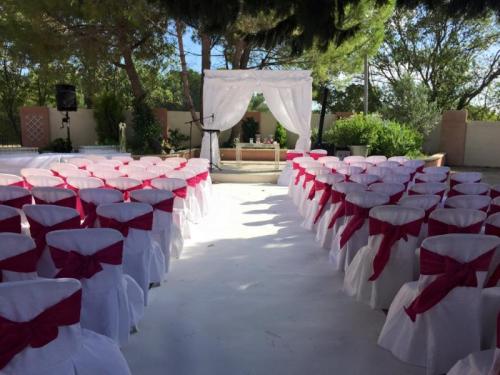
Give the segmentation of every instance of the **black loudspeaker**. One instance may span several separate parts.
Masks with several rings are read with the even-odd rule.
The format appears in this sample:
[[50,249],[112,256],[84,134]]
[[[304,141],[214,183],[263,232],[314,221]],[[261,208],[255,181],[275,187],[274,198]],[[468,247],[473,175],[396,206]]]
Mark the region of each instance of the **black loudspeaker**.
[[56,87],[56,95],[57,111],[77,111],[77,104],[75,86],[66,84],[58,84],[54,87]]

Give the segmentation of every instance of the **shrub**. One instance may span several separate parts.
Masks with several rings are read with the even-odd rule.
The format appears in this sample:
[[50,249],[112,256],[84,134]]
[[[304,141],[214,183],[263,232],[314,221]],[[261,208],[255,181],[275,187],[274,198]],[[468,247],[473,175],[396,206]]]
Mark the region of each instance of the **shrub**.
[[119,143],[119,123],[125,121],[124,111],[125,109],[122,103],[117,96],[112,93],[104,93],[95,99],[94,117],[96,120],[96,130],[99,144],[108,145],[112,144],[115,145]]
[[337,147],[345,147],[353,145],[369,145],[373,139],[374,130],[381,125],[382,121],[380,117],[373,115],[364,116],[363,114],[357,114],[348,118],[337,120],[332,128],[324,134],[325,142],[332,143]]
[[420,155],[423,141],[423,137],[421,133],[411,127],[397,123],[397,122],[388,121],[380,124],[375,130],[373,139],[371,143],[370,154],[386,155],[387,157],[405,155],[410,156]]
[[244,142],[249,142],[250,138],[252,138],[255,140],[256,135],[258,132],[259,127],[259,123],[254,119],[250,117],[243,119],[241,127],[242,131],[242,137]]
[[148,104],[144,99],[135,99],[133,103],[133,121],[134,135],[131,144],[134,152],[142,154],[161,153],[162,147],[161,127],[155,118],[152,110]]
[[171,151],[169,150],[177,151],[181,149],[185,142],[189,140],[188,136],[180,132],[179,129],[169,129],[169,134],[168,139],[166,143],[163,147],[164,149],[168,149],[167,153]]
[[57,138],[50,142],[50,144],[40,149],[40,152],[44,153],[46,152],[67,153],[71,152],[72,150],[72,146],[71,141],[67,141],[69,139]]
[[280,145],[280,148],[286,148],[287,146],[287,133],[285,128],[278,122],[277,123],[274,137],[276,142]]

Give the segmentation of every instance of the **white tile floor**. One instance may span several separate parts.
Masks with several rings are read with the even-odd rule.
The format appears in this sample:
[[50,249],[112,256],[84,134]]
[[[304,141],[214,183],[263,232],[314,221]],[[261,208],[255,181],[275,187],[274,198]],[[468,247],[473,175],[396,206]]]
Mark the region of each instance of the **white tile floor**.
[[214,193],[218,203],[205,220],[196,227],[196,237],[189,241],[180,260],[173,261],[167,284],[155,289],[139,332],[132,336],[128,345],[123,350],[134,375],[251,375],[292,375],[353,374],[374,375],[425,374],[423,369],[404,364],[376,345],[377,337],[385,318],[384,314],[352,300],[341,293],[342,275],[335,273],[329,265],[326,252],[314,242],[313,234],[300,227],[300,218],[286,193],[286,188],[270,185],[246,184],[214,184]]

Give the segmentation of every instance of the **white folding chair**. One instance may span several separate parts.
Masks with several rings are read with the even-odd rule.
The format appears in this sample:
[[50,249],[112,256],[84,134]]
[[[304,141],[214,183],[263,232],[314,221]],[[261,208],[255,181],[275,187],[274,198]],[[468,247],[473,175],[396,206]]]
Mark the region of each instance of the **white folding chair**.
[[0,173],[0,186],[12,186],[23,187],[25,186],[24,181],[24,179],[16,175]]
[[139,202],[148,204],[152,206],[154,211],[153,216],[152,237],[159,245],[164,255],[165,263],[165,271],[168,273],[170,261],[170,257],[172,225],[172,217],[175,195],[171,192],[165,190],[149,189],[144,189],[131,192],[130,197],[132,202]]
[[368,186],[374,183],[380,182],[380,177],[376,175],[373,175],[364,173],[362,174],[358,174],[350,176],[349,179],[352,182],[354,182],[362,184]]
[[2,245],[2,250],[0,253],[0,282],[8,282],[37,279],[36,266],[39,258],[35,248],[35,244],[31,237],[23,234],[2,232],[4,233],[0,233],[0,242]]
[[350,164],[354,163],[363,162],[367,159],[366,158],[362,156],[346,156],[348,157],[344,157],[342,161],[345,163]]
[[59,177],[46,175],[30,175],[26,177],[26,184],[29,189],[31,189],[34,187],[57,187],[61,188],[65,187],[65,183],[63,179]]
[[330,261],[336,270],[346,270],[359,249],[367,244],[369,235],[368,226],[368,222],[369,210],[374,207],[389,204],[389,196],[379,193],[368,191],[362,191],[360,192],[352,192],[346,195],[345,202],[345,222],[339,228],[332,241],[329,256]]
[[142,156],[141,158],[140,156],[140,161],[142,161],[150,164],[155,165],[162,162],[162,160],[160,157],[156,156]]
[[4,205],[0,205],[0,233],[22,233],[21,216],[18,210],[12,207]]
[[491,198],[489,196],[479,195],[461,195],[457,196],[451,197],[445,200],[444,207],[449,208],[467,208],[484,211],[484,212],[488,212],[489,206],[491,202]]
[[0,283],[0,293],[2,300],[0,307],[0,320],[10,322],[2,327],[2,339],[4,347],[9,347],[9,352],[3,354],[0,370],[3,374],[44,375],[71,375],[98,374],[131,375],[126,362],[117,345],[109,338],[80,327],[81,287],[79,281],[72,279],[38,279],[5,283]]
[[480,183],[482,178],[482,173],[478,172],[458,172],[456,173],[452,173],[450,176],[450,186],[452,187],[457,184],[468,183]]
[[422,242],[420,257],[420,277],[417,281],[404,284],[392,302],[378,341],[379,345],[390,351],[400,360],[418,366],[426,367],[426,374],[439,374],[446,373],[456,361],[470,353],[480,350],[481,332],[481,309],[482,289],[491,259],[500,243],[500,239],[494,236],[474,234],[450,234],[440,236],[430,237]]
[[394,183],[386,182],[379,183],[374,183],[369,186],[369,190],[372,191],[384,194],[389,196],[389,204],[396,204],[402,197],[405,192],[406,188],[404,184],[393,182]]
[[382,155],[371,155],[366,158],[366,161],[372,163],[372,164],[377,165],[387,160],[387,157]]
[[369,237],[367,245],[361,248],[357,253],[346,271],[344,282],[344,289],[348,295],[355,297],[359,301],[365,302],[375,309],[388,309],[393,299],[402,285],[413,280],[414,274],[415,250],[417,246],[421,228],[425,215],[424,210],[420,209],[394,205],[392,206],[381,206],[372,208],[369,213]]
[[82,205],[83,219],[82,228],[92,228],[98,226],[96,210],[100,204],[115,203],[120,203],[124,201],[123,194],[119,190],[96,188],[88,187],[90,188],[81,188],[79,191],[79,197]]
[[117,177],[115,178],[110,178],[105,180],[106,186],[120,191],[123,195],[125,201],[129,200],[129,195],[131,191],[135,190],[142,189],[143,185],[142,186],[142,181],[135,179],[127,177]]
[[[123,250],[123,236],[117,230],[102,228],[61,230],[48,233],[46,237],[48,248],[46,256],[49,266],[45,274],[40,276],[51,278],[71,278],[79,280],[82,286],[81,326],[111,338],[120,345],[127,344],[131,327],[134,326],[129,312],[132,308],[136,311],[142,312],[144,308],[144,302],[143,298],[134,304],[129,299],[125,287],[129,281],[124,278],[122,266]],[[136,288],[142,296],[141,288],[136,283]]]
[[318,241],[322,247],[328,250],[330,249],[333,239],[339,227],[343,224],[345,217],[345,198],[348,193],[365,191],[367,187],[361,184],[353,182],[332,183],[331,199],[331,203],[329,207],[319,220],[317,226],[316,241]]
[[[153,256],[153,252],[155,252],[153,241],[151,235],[153,220],[153,209],[149,204],[131,202],[129,203],[120,203],[102,204],[97,207],[97,214],[100,226],[104,228],[109,228],[119,230],[124,237],[124,245],[123,268],[125,273],[129,275],[139,284],[143,291],[145,304],[148,302],[148,291],[151,284],[160,282],[165,272],[165,259],[161,257],[161,251]],[[160,270],[158,274],[152,275],[151,270]],[[155,262],[154,267],[151,266]]]
[[344,176],[339,174],[331,174],[323,174],[316,176],[314,183],[314,187],[310,192],[305,210],[305,217],[302,226],[309,230],[313,230],[323,214],[329,207],[331,203],[331,189],[333,184],[341,182],[344,180]]
[[34,187],[31,191],[34,200],[36,205],[47,204],[61,206],[63,207],[76,208],[77,204],[77,197],[76,193],[72,190],[63,188],[49,187]]
[[460,183],[454,185],[450,187],[450,191],[448,193],[448,197],[459,195],[484,195],[489,196],[490,188],[488,184],[484,183]]

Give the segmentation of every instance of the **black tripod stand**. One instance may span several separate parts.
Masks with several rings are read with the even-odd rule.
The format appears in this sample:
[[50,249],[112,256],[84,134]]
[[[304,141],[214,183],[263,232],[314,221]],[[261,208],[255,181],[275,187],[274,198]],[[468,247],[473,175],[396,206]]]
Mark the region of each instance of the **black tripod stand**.
[[189,158],[192,158],[192,127],[194,123],[198,123],[199,121],[203,126],[203,120],[211,118],[213,122],[214,118],[214,114],[198,119],[194,119],[190,121],[185,122],[185,124],[189,124],[190,125],[189,138]]
[[209,133],[209,137],[210,145],[209,147],[210,155],[209,163],[210,167],[210,173],[211,171],[212,173],[214,165],[218,170],[222,170],[217,165],[213,163],[213,159],[212,140],[212,134],[215,133],[220,133],[220,130],[212,129],[208,129],[202,128],[202,131],[208,133]]

